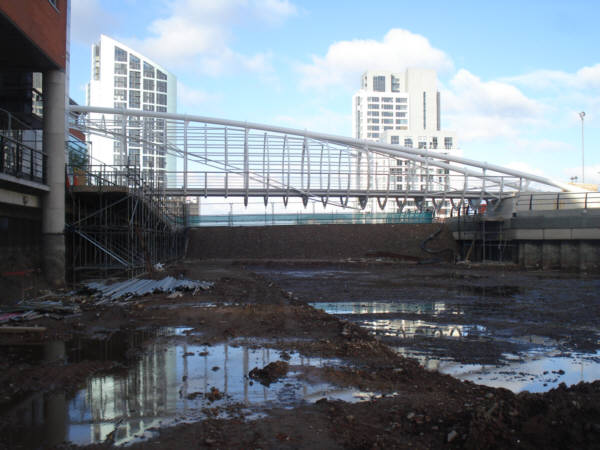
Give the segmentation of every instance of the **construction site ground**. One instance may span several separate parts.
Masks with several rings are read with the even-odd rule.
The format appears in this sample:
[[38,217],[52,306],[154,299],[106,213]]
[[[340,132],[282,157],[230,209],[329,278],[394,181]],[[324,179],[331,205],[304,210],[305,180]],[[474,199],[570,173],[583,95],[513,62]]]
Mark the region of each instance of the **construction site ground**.
[[[513,392],[462,381],[421,367],[416,360],[399,356],[388,337],[375,335],[354,323],[315,309],[307,303],[378,300],[412,302],[432,301],[444,295],[464,304],[466,313],[452,319],[517,334],[543,336],[562,342],[566,348],[598,352],[599,280],[585,275],[520,271],[508,265],[477,266],[442,264],[423,265],[380,258],[338,261],[186,261],[151,275],[157,279],[167,275],[215,283],[210,289],[169,294],[163,293],[102,302],[89,291],[54,292],[46,297],[81,309],[77,314],[54,315],[10,324],[16,330],[0,333],[0,446],[7,448],[70,448],[68,424],[75,420],[69,408],[79,392],[92,389],[90,378],[128,376],[156,342],[177,342],[178,348],[206,349],[175,352],[177,367],[185,367],[227,345],[230,359],[240,346],[268,348],[272,364],[251,364],[239,383],[246,383],[240,392],[260,386],[265,396],[293,370],[302,382],[327,384],[357,394],[349,401],[326,396],[263,404],[247,412],[244,405],[226,401],[225,388],[212,386],[201,392],[187,391],[187,375],[173,381],[179,386],[179,398],[202,401],[202,419],[156,424],[129,440],[130,448],[478,448],[600,448],[600,381],[559,386],[545,393]],[[465,336],[442,348],[458,360],[492,363],[507,349]],[[89,448],[107,448],[122,442],[124,417],[104,420],[114,430],[90,441]],[[334,362],[294,368],[299,358]],[[438,347],[426,336],[412,341],[412,346]],[[55,398],[61,398],[64,412],[48,412]],[[427,316],[428,321],[445,321],[444,312]],[[45,403],[37,418],[34,398]],[[131,401],[125,415],[134,417],[137,411]],[[93,421],[94,415],[107,412],[93,412],[81,422]],[[18,327],[39,327],[28,332],[19,332]],[[467,291],[477,295],[458,297],[454,294]],[[211,370],[220,374],[225,368],[217,364]],[[290,276],[290,271],[301,271],[305,276]]]

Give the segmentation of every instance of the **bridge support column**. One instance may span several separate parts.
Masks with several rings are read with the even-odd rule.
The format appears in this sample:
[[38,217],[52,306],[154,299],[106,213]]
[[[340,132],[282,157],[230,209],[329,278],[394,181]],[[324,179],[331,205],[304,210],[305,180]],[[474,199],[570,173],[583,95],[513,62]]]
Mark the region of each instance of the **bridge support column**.
[[43,76],[44,110],[43,149],[47,156],[46,171],[46,181],[51,190],[44,196],[42,212],[42,244],[43,248],[42,263],[44,274],[50,285],[57,287],[65,284],[65,241],[64,237],[65,213],[65,73],[57,70],[46,71]]

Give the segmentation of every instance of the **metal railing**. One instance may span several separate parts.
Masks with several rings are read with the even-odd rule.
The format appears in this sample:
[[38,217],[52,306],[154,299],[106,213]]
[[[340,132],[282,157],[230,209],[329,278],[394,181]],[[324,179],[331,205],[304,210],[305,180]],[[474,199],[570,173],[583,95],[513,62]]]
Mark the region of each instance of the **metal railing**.
[[289,225],[312,225],[335,224],[409,224],[432,223],[433,214],[430,210],[426,212],[380,213],[341,213],[337,212],[325,213],[292,213],[270,214],[243,214],[211,215],[190,215],[187,219],[187,225],[191,227],[220,226],[266,226]]
[[517,198],[516,211],[538,211],[583,209],[600,208],[600,192],[584,192],[580,193],[564,192],[559,193],[521,193]]
[[0,109],[0,172],[9,175],[19,178],[46,184],[46,164],[47,156],[42,150],[42,134],[41,130],[32,129],[28,126],[14,117],[10,112]]

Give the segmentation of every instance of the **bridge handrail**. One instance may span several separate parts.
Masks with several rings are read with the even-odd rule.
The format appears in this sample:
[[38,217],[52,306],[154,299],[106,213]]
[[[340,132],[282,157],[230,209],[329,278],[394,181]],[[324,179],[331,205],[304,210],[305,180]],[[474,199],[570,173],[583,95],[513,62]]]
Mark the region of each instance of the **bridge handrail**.
[[185,122],[199,122],[245,129],[254,129],[263,131],[304,137],[320,141],[334,143],[351,147],[359,152],[365,152],[365,147],[394,156],[409,157],[421,157],[435,160],[439,159],[473,167],[477,167],[485,171],[492,171],[509,175],[561,189],[568,192],[584,192],[581,188],[544,177],[501,166],[444,153],[433,152],[427,149],[418,149],[389,144],[377,143],[364,140],[304,130],[247,122],[183,114],[166,113],[76,105],[72,105],[68,108],[73,112],[160,118],[170,120],[177,120]]

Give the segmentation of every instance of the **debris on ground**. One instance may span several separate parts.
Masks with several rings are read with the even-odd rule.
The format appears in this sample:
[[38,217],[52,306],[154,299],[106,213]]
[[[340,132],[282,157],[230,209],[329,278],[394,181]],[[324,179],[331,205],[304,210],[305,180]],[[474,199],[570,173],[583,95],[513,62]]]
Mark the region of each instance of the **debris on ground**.
[[249,377],[258,381],[263,385],[268,387],[272,383],[276,381],[280,378],[285,376],[289,369],[289,364],[284,361],[278,361],[267,364],[264,368],[260,369],[256,367],[249,372]]
[[81,312],[79,305],[66,305],[61,302],[53,301],[23,301],[15,305],[5,306],[0,306],[0,324],[12,322],[30,321],[42,318],[62,319],[68,316],[72,316]]
[[84,286],[93,291],[98,291],[98,297],[105,300],[116,300],[125,297],[132,297],[141,296],[153,293],[171,293],[175,291],[186,291],[207,290],[211,288],[214,283],[205,281],[198,281],[183,279],[177,279],[171,276],[168,276],[160,280],[146,279],[140,279],[136,278],[108,285],[102,282],[89,282]]

